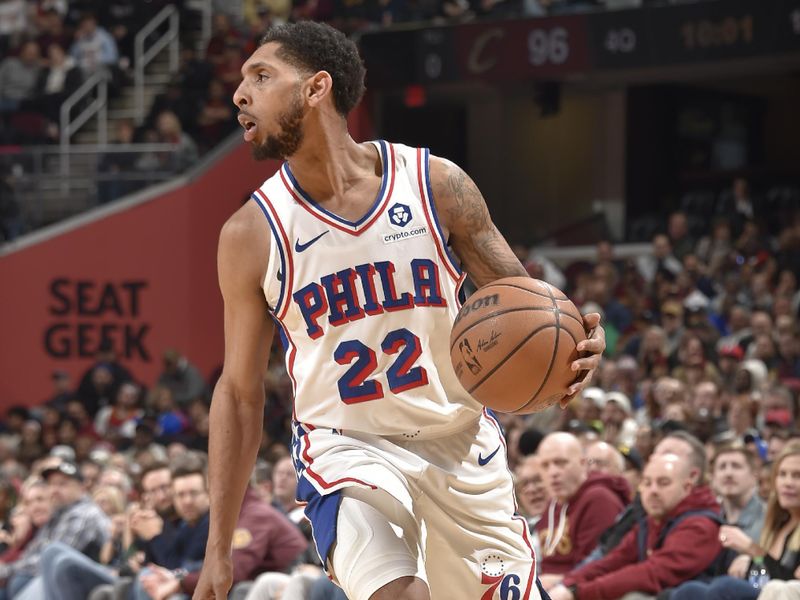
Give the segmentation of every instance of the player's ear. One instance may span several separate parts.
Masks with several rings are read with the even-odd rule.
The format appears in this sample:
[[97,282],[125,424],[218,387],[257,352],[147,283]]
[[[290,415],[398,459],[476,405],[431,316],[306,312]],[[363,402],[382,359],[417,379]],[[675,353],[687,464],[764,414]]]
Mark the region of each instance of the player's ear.
[[325,70],[316,73],[307,80],[306,93],[307,100],[310,106],[318,106],[322,101],[326,97],[332,92],[333,83],[331,75]]

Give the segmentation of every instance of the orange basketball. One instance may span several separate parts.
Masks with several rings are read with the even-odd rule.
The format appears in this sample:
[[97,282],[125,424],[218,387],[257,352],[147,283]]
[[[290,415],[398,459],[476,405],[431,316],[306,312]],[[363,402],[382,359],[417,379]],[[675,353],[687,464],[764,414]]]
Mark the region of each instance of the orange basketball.
[[568,387],[579,375],[571,369],[571,363],[578,357],[577,344],[586,337],[581,314],[563,292],[543,281],[525,277],[511,277],[498,280],[479,289],[464,303],[453,325],[450,340],[450,355],[455,372],[464,388],[483,405],[501,412],[523,414],[540,411],[556,403],[567,394]]

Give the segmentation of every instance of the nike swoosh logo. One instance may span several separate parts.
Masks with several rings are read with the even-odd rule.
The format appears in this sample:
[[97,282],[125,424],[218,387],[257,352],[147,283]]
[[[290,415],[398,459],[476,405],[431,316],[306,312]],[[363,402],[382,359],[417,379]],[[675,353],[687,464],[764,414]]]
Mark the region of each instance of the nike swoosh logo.
[[297,238],[295,246],[295,251],[299,253],[303,252],[307,249],[322,237],[330,231],[325,229],[325,231],[312,239],[305,243],[301,244],[299,238]]
[[479,452],[478,463],[480,466],[484,466],[490,462],[500,449],[500,444],[491,454],[490,454],[484,458]]

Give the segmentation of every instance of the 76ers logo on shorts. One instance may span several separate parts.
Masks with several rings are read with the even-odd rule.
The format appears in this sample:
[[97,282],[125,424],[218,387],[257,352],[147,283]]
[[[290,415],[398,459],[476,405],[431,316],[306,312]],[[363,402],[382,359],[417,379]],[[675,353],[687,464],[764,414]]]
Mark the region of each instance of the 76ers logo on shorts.
[[493,600],[495,597],[495,592],[499,589],[499,600],[521,600],[522,594],[519,586],[521,583],[521,578],[517,575],[512,573],[506,574],[506,563],[499,554],[488,554],[482,558],[480,562],[481,570],[481,583],[490,586],[482,596],[480,600]]
[[400,227],[405,227],[412,219],[411,211],[408,205],[397,203],[388,210],[389,220],[391,224]]

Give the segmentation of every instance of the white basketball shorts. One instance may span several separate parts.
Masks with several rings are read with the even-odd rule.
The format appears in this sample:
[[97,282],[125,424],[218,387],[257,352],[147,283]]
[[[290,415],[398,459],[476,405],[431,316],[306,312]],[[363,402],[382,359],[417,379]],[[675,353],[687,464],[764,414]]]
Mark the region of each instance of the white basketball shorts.
[[[294,422],[293,456],[298,474],[298,500],[306,503],[305,512],[312,525],[315,543],[323,563],[351,600],[366,600],[383,585],[402,576],[416,576],[428,583],[432,600],[529,600],[547,598],[536,581],[534,552],[525,520],[516,514],[512,478],[507,466],[505,443],[498,423],[487,410],[472,426],[442,437],[424,440],[387,438],[358,432],[315,428]],[[338,513],[345,497],[345,516]],[[342,524],[342,539],[337,536],[338,525]]]

